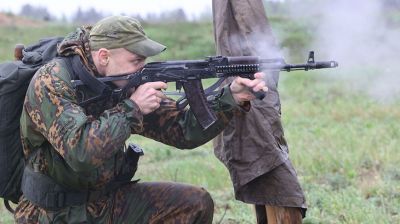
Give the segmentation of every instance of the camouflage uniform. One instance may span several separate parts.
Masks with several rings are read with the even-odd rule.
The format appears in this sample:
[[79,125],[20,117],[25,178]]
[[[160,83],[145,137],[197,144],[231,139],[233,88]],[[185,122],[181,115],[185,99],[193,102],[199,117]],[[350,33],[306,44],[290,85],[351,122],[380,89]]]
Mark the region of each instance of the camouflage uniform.
[[[28,165],[51,178],[59,184],[72,190],[100,190],[115,180],[122,171],[134,173],[137,167],[131,167],[126,163],[125,142],[132,134],[138,134],[178,148],[193,148],[205,143],[220,133],[237,109],[228,86],[220,94],[211,100],[212,108],[217,111],[218,121],[205,132],[200,127],[190,110],[178,111],[173,100],[164,100],[159,109],[148,115],[142,115],[137,105],[129,99],[118,102],[105,101],[99,105],[93,105],[83,108],[78,105],[80,96],[73,88],[69,71],[59,60],[54,60],[41,68],[35,75],[28,89],[21,118],[21,132],[25,156],[29,160]],[[14,216],[17,223],[185,223],[212,223],[213,202],[210,196],[204,189],[176,183],[139,183],[129,182],[82,205],[66,207],[55,211],[46,210],[32,203],[22,195]],[[64,55],[78,54],[86,66],[94,75],[98,74],[92,61],[88,44],[88,28],[82,28],[68,36],[59,47],[59,54]],[[86,94],[91,94],[86,90],[81,90]]]

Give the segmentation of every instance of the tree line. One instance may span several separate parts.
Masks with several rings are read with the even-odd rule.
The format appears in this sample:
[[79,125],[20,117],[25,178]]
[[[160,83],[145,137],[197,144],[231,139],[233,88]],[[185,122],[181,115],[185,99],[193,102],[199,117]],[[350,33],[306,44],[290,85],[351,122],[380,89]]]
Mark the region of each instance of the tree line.
[[[105,17],[111,15],[97,10],[95,8],[83,9],[79,7],[68,19],[66,15],[62,15],[61,18],[51,14],[47,8],[42,6],[37,6],[29,4],[26,4],[22,6],[20,11],[17,15],[37,20],[46,21],[55,21],[68,22],[80,24],[91,24]],[[160,13],[149,13],[145,16],[134,14],[128,15],[143,21],[150,22],[173,22],[180,21],[185,22],[189,20],[189,18],[183,9],[178,8],[173,10],[167,11]],[[210,19],[211,17],[211,12],[204,12],[195,20]]]

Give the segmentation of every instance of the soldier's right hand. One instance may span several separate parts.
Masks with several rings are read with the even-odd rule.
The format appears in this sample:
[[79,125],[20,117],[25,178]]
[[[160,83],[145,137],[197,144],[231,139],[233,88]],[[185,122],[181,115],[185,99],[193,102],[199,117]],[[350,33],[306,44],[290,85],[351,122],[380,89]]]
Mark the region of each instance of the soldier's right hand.
[[163,82],[149,82],[140,86],[134,91],[130,97],[130,99],[134,101],[139,107],[139,108],[144,115],[148,114],[154,111],[160,107],[160,103],[163,99],[168,98],[162,93],[161,89],[167,89],[167,84]]

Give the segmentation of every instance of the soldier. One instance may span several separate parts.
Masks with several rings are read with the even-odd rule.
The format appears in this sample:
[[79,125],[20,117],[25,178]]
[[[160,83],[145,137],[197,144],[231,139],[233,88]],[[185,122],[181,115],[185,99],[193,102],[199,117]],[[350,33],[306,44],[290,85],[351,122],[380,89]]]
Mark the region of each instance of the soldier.
[[[56,59],[43,66],[34,76],[28,89],[21,118],[21,133],[26,163],[22,185],[23,194],[16,209],[15,217],[16,223],[202,223],[211,223],[213,215],[213,202],[208,192],[201,188],[177,183],[143,183],[131,182],[137,164],[133,157],[133,151],[125,146],[125,142],[131,134],[138,134],[180,148],[193,148],[205,143],[221,132],[236,110],[248,111],[251,107],[249,101],[255,98],[248,89],[255,91],[267,90],[262,73],[256,73],[254,80],[238,78],[224,88],[210,102],[218,117],[218,121],[205,132],[199,125],[190,110],[177,111],[175,102],[165,96],[161,90],[168,88],[165,82],[152,82],[144,84],[133,90],[128,98],[118,102],[106,99],[81,107],[78,103],[94,94],[91,88],[81,89],[78,93],[74,90],[71,80],[77,72],[86,79],[96,81],[93,77],[109,76],[136,72],[144,66],[146,58],[161,53],[166,47],[147,37],[138,21],[124,16],[112,16],[99,21],[95,26],[78,28],[75,32],[67,36],[58,47],[58,51],[61,56],[79,56],[79,64],[62,59]],[[127,83],[116,82],[115,85],[121,87]]]

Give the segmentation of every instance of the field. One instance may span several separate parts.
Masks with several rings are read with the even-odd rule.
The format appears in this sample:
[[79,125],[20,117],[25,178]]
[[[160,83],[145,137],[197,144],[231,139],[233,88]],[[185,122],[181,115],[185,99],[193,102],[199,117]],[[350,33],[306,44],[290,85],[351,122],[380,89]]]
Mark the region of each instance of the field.
[[[281,73],[281,80],[279,84],[282,106],[282,116],[285,133],[290,149],[290,157],[298,173],[309,207],[304,223],[400,223],[400,158],[399,154],[400,136],[400,101],[398,96],[388,102],[382,102],[371,97],[361,88],[354,88],[351,81],[336,77],[351,77],[367,79],[373,77],[375,71],[365,67],[363,70],[345,71]],[[216,204],[214,223],[255,223],[253,208],[234,199],[229,174],[223,165],[214,157],[211,142],[191,151],[181,151],[138,136],[132,136],[129,141],[137,143],[143,147],[146,155],[141,159],[139,169],[135,178],[145,181],[172,181],[183,182],[205,187],[212,195]],[[154,60],[181,59],[198,59],[214,54],[212,26],[208,23],[201,24],[143,25],[150,36],[168,46],[167,52]],[[43,36],[65,35],[74,28],[55,25],[37,27],[0,27],[0,61],[12,59],[14,43],[32,43]],[[291,37],[283,32],[279,32],[278,39],[288,47],[296,45],[296,41],[301,41],[306,34],[295,34]],[[12,217],[4,208],[0,206],[0,223],[12,223]],[[273,20],[275,29],[287,28],[281,20]]]

